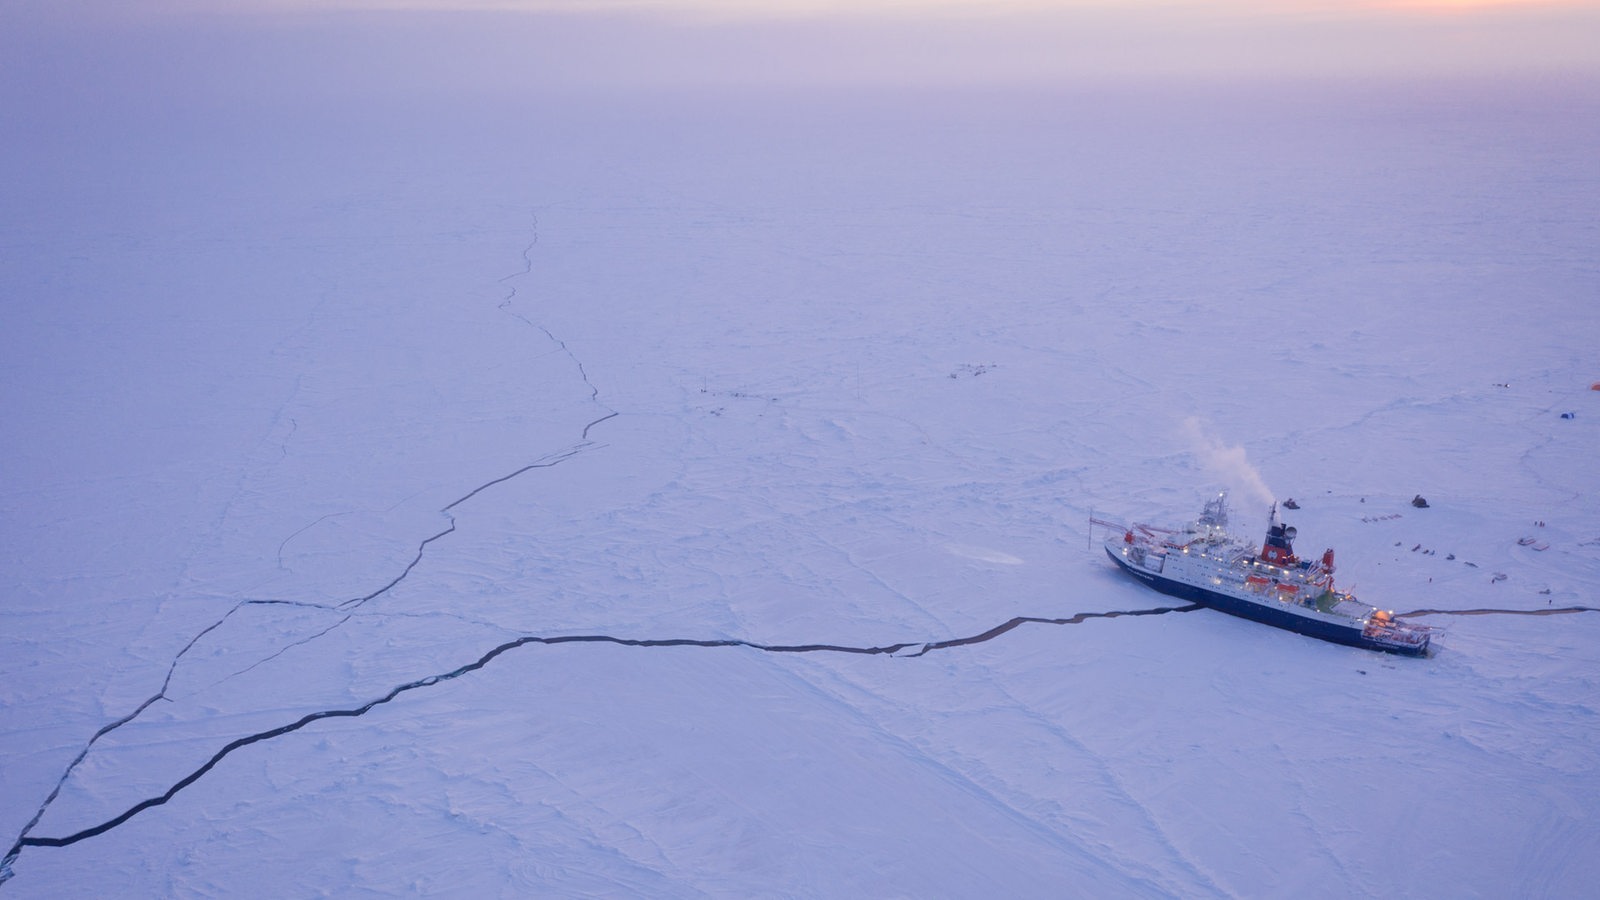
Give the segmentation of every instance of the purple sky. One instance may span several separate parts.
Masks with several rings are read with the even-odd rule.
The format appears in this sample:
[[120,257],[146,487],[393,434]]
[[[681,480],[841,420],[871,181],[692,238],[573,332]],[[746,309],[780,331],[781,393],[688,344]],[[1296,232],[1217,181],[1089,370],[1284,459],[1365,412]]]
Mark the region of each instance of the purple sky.
[[[1112,80],[1340,78],[1524,75],[1590,78],[1600,72],[1600,2],[1541,2],[1537,0],[1271,0],[1176,0],[1154,3],[1064,0],[487,0],[236,0],[222,14],[192,0],[13,0],[0,25],[25,54],[9,65],[24,72],[41,56],[68,57],[65,67],[93,79],[99,54],[110,64],[144,66],[158,80],[191,57],[235,76],[250,77],[249,64],[285,65],[284,79],[309,71],[320,84],[346,76],[380,89],[386,80],[478,85],[536,81],[548,86],[620,87],[690,85],[1055,85]],[[193,46],[163,63],[161,51],[142,63],[132,58],[168,43]],[[206,63],[207,45],[224,52]]]

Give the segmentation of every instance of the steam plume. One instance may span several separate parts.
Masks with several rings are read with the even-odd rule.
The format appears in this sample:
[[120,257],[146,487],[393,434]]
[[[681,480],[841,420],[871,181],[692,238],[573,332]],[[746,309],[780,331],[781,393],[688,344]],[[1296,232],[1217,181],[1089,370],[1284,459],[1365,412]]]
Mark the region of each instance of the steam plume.
[[1208,472],[1228,486],[1232,491],[1257,508],[1264,508],[1275,502],[1275,496],[1269,489],[1260,473],[1248,460],[1245,449],[1241,446],[1228,446],[1215,436],[1198,417],[1190,417],[1183,422],[1184,433],[1190,440],[1199,459]]

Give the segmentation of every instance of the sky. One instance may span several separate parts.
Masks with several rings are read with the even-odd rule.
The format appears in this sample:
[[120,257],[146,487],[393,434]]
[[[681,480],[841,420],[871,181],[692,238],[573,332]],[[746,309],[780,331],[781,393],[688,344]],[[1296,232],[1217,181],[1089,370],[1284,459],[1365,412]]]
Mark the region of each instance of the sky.
[[[385,84],[483,88],[501,84],[612,88],[695,86],[1053,85],[1204,78],[1261,81],[1289,77],[1364,79],[1393,77],[1518,76],[1585,78],[1600,72],[1600,0],[1172,0],[1128,3],[1097,0],[762,0],[247,0],[216,6],[183,0],[43,2],[22,0],[0,16],[13,19],[11,42],[26,55],[72,57],[75,40],[111,40],[107,61],[171,43],[215,47],[218,65],[235,70],[250,63],[283,65],[285,79],[309,71],[315,83],[371,78],[375,90]],[[54,41],[68,42],[60,55],[50,48]]]

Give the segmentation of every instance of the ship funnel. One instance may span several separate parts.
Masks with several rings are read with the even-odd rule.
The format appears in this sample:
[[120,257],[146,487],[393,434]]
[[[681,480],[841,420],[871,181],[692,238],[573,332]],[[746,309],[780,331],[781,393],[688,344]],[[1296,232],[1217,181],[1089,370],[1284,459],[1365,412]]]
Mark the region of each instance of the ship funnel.
[[1293,527],[1280,524],[1277,515],[1276,504],[1274,504],[1269,521],[1269,525],[1260,555],[1262,560],[1271,564],[1290,566],[1296,562],[1293,552],[1292,542],[1298,531]]

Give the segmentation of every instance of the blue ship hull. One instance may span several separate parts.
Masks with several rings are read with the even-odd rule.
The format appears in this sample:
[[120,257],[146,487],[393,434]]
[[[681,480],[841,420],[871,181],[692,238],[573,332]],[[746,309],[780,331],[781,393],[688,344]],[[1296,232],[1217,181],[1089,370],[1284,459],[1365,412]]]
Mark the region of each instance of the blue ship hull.
[[1417,647],[1396,646],[1375,641],[1365,636],[1360,626],[1347,626],[1296,615],[1270,605],[1259,604],[1175,580],[1131,566],[1108,547],[1106,553],[1122,570],[1158,591],[1232,615],[1338,644],[1407,656],[1426,656],[1427,643]]

